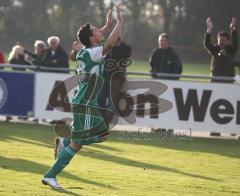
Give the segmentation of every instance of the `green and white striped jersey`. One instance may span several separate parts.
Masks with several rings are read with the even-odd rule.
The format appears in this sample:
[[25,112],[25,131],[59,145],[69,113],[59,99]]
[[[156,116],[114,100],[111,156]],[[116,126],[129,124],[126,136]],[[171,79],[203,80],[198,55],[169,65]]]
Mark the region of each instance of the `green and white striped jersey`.
[[104,83],[103,75],[104,65],[104,56],[102,55],[103,47],[104,46],[99,46],[101,47],[87,48],[82,48],[78,53],[76,57],[77,61],[77,70],[79,77],[78,91],[77,93],[72,100],[72,104],[75,105],[80,105],[97,107],[98,105],[98,99],[99,93],[100,93]]

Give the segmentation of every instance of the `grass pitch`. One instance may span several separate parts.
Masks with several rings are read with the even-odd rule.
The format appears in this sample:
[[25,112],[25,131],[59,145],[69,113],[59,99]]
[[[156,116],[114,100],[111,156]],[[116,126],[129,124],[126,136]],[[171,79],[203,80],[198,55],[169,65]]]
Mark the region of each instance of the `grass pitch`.
[[224,140],[188,138],[179,138],[164,140],[143,140],[133,139],[123,140],[124,135],[119,133],[112,133],[110,138],[107,142],[84,147],[83,150],[76,155],[69,166],[58,176],[59,183],[69,192],[59,193],[41,184],[41,176],[47,171],[53,160],[53,144],[54,134],[51,127],[47,126],[30,125],[0,122],[0,195],[113,195],[224,195],[240,195],[240,140]]
[[[183,66],[183,74],[189,74],[208,75],[210,74],[210,65],[204,64],[194,63],[184,63]],[[150,68],[149,62],[141,61],[132,61],[132,64],[128,67],[128,71],[134,72],[134,71],[138,72],[142,72],[149,73],[149,66]]]

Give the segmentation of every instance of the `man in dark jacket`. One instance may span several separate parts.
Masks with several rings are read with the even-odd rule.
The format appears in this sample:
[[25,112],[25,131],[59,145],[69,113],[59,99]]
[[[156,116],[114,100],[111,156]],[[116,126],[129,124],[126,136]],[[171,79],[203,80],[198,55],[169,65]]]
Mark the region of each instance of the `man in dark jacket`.
[[[61,47],[60,42],[60,38],[56,36],[53,36],[48,38],[47,43],[49,44],[49,48],[47,49],[46,56],[43,63],[43,66],[47,68],[69,68],[69,61],[67,52]],[[47,72],[65,73],[69,73],[69,71],[55,70],[53,71],[49,71]]]
[[130,59],[132,50],[130,46],[126,44],[123,40],[123,36],[119,36],[118,44],[112,48],[112,49],[108,54],[105,59],[104,78],[105,78],[104,85],[103,89],[102,90],[99,102],[100,107],[104,108],[115,107],[115,110],[118,105],[120,92],[123,85],[126,80],[126,68],[127,64],[131,63]]
[[46,53],[47,53],[46,49],[47,47],[45,42],[41,40],[36,40],[34,44],[34,53],[30,52],[25,49],[25,53],[26,53],[32,58],[31,61],[32,64],[37,66],[37,71],[41,70],[40,67],[41,66],[43,65],[46,58]]
[[179,74],[183,73],[182,72],[182,65],[181,61],[179,57],[170,46],[169,40],[169,36],[165,33],[161,34],[160,34],[158,41],[159,41],[159,48],[155,49],[151,55],[150,60],[150,66],[153,79],[154,78],[173,79],[177,79],[179,78],[167,77],[161,77],[157,76],[157,73]]
[[[234,77],[235,75],[235,66],[238,64],[234,62],[234,57],[236,54],[239,46],[238,42],[238,38],[236,26],[236,18],[234,17],[233,16],[230,27],[232,43],[229,43],[230,37],[227,32],[219,32],[217,38],[217,44],[215,45],[214,46],[211,42],[211,35],[213,27],[213,24],[211,18],[208,18],[206,23],[207,27],[207,31],[205,35],[204,44],[205,48],[212,57],[211,62],[211,75],[213,76],[217,76]],[[224,81],[216,80],[211,80],[214,82],[222,82]]]

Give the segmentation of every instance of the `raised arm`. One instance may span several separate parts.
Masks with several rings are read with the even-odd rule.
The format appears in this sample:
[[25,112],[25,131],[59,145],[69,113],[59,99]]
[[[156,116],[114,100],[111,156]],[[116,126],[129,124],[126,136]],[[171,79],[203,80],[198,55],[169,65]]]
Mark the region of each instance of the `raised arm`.
[[37,55],[33,53],[28,51],[29,50],[24,49],[24,53],[25,53],[31,57],[34,58],[36,58]]
[[207,26],[207,30],[205,34],[204,41],[204,46],[207,51],[211,54],[214,54],[215,48],[212,44],[211,41],[211,35],[213,27],[213,24],[211,18],[207,18],[206,25]]
[[123,18],[121,14],[120,7],[120,5],[118,5],[116,6],[117,16],[117,23],[115,27],[105,43],[104,47],[103,48],[103,55],[106,55],[116,44],[120,35],[121,35],[123,24]]
[[237,22],[235,17],[233,17],[230,25],[231,35],[232,43],[231,47],[233,55],[234,53],[235,55],[239,47],[239,42],[238,37],[237,28],[236,26]]
[[110,29],[112,25],[113,22],[112,17],[112,10],[111,8],[108,12],[106,19],[106,23],[101,29],[101,30],[103,34],[107,33]]

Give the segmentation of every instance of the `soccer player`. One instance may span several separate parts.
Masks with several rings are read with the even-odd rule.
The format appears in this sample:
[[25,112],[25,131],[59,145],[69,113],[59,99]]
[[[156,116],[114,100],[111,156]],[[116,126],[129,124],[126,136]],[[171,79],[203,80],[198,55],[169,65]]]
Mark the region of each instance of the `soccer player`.
[[79,40],[85,47],[80,50],[76,57],[78,66],[79,82],[78,92],[72,100],[73,120],[71,134],[71,139],[65,139],[61,142],[58,143],[58,145],[62,144],[62,148],[56,147],[61,150],[57,153],[55,162],[42,179],[42,183],[50,186],[55,189],[61,189],[61,187],[56,180],[56,176],[66,167],[77,152],[81,149],[83,145],[88,145],[94,143],[102,142],[106,140],[108,136],[108,125],[100,113],[98,106],[98,97],[103,85],[103,59],[107,54],[116,44],[121,33],[123,24],[123,18],[120,9],[120,5],[116,5],[117,23],[103,46],[98,46],[103,39],[103,35],[110,27],[112,23],[112,10],[109,11],[107,15],[107,22],[105,26],[100,29],[89,24],[81,26],[77,34]]

